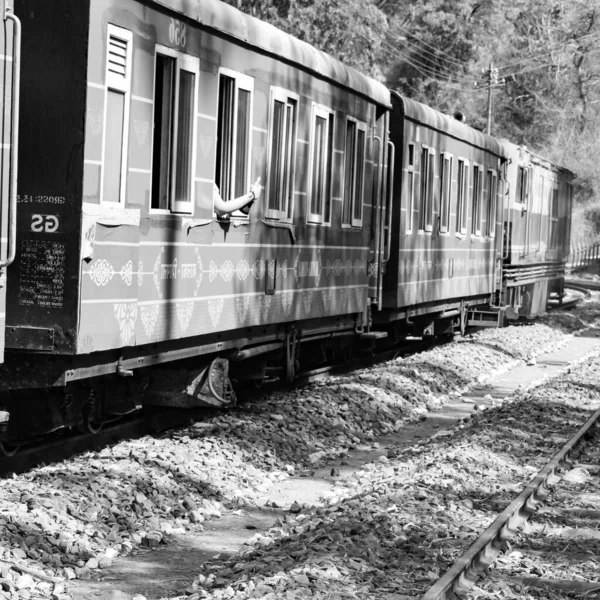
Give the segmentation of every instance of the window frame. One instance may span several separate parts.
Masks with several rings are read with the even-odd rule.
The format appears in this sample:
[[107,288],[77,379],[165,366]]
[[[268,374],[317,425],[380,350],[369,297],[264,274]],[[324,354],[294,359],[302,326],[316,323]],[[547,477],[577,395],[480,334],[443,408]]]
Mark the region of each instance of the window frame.
[[[434,211],[435,199],[435,161],[436,152],[434,147],[422,143],[421,148],[420,175],[420,196],[419,219],[419,231],[429,233],[433,232]],[[428,155],[427,165],[424,165],[423,156]]]
[[[484,169],[483,164],[472,162],[472,170],[473,174],[472,179],[471,204],[472,205],[471,216],[471,236],[482,237],[482,213],[484,193],[483,181]],[[479,178],[477,181],[476,173],[479,173]]]
[[553,179],[551,189],[552,194],[551,201],[549,222],[550,224],[549,245],[549,250],[554,251],[558,250],[558,231],[560,215],[559,198],[559,184],[557,179]]
[[[368,128],[367,123],[349,115],[346,115],[344,137],[344,166],[342,178],[343,186],[341,222],[342,228],[362,228],[364,212],[363,208],[365,185],[366,163],[367,138]],[[348,133],[348,123],[351,122],[355,124],[355,143],[353,151],[352,163],[354,167],[352,181],[350,187],[349,217],[350,216],[349,222],[344,220],[344,214],[346,206],[347,181],[346,177]],[[356,191],[356,179],[359,174],[358,165],[359,143],[359,134],[360,130],[364,133],[363,142],[362,155],[363,159],[360,168],[361,183],[359,192],[358,205],[360,209],[360,218],[355,217],[357,205]]]
[[[414,197],[415,170],[416,144],[412,142],[407,145],[407,160],[406,169],[408,185],[409,189],[407,191],[408,204],[406,208],[406,217],[405,234],[408,235],[412,234],[413,230]],[[412,151],[412,163],[411,160],[411,149]]]
[[[335,111],[324,105],[313,102],[311,112],[310,137],[309,166],[309,175],[308,179],[306,217],[308,224],[326,226],[331,226],[331,211],[333,176],[333,161],[335,130]],[[317,118],[324,119],[327,127],[325,138],[327,142],[327,155],[323,157],[325,174],[325,181],[322,181],[323,205],[321,214],[311,212],[312,206],[312,197],[314,170],[315,141]]]
[[[440,187],[440,199],[439,230],[440,233],[450,233],[450,222],[452,199],[454,160],[454,154],[447,152],[440,152],[440,169],[439,173]],[[444,212],[444,192],[446,192],[447,200]],[[444,214],[445,212],[446,223],[444,227]],[[445,168],[446,160],[448,163],[448,169]],[[446,177],[446,172],[449,175]]]
[[[112,205],[124,205],[126,196],[130,119],[132,70],[133,62],[133,31],[108,23],[106,35],[105,70],[104,116],[103,125],[102,154],[102,167],[100,197],[100,202]],[[123,136],[121,148],[122,155],[121,160],[120,187],[117,202],[104,199],[104,187],[106,144],[106,129],[108,114],[108,97],[110,90],[124,95],[123,129]],[[112,36],[127,44],[126,69],[125,78],[119,77],[109,69],[110,40]]]
[[[284,88],[271,86],[269,111],[268,160],[269,170],[274,163],[273,156],[273,144],[275,108],[275,102],[282,102],[286,108],[293,102],[294,110],[291,140],[285,140],[286,144],[282,145],[282,153],[285,147],[289,151],[288,158],[288,174],[287,181],[282,184],[288,189],[283,210],[277,210],[269,207],[268,202],[265,211],[265,218],[288,222],[293,222],[295,203],[295,183],[298,139],[298,127],[300,99],[298,94],[291,92]],[[267,173],[267,179],[265,189],[265,195],[268,199],[271,194],[271,173],[270,169]],[[285,112],[285,119],[283,127],[284,137],[287,130],[287,112]]]
[[[499,179],[497,169],[487,169],[486,174],[486,184],[490,181],[492,189],[487,190],[487,197],[488,201],[487,205],[486,228],[486,234],[490,239],[495,237],[498,200],[498,190],[499,188],[498,183]],[[491,179],[487,178],[491,175]]]
[[[199,58],[160,44],[156,44],[154,56],[153,116],[153,118],[157,107],[156,88],[157,59],[158,55],[166,56],[175,59],[175,70],[174,83],[175,89],[171,91],[172,95],[173,119],[169,140],[172,152],[168,186],[169,191],[168,208],[152,208],[154,171],[152,172],[150,190],[150,214],[194,214],[195,201],[198,119],[198,100],[200,77],[200,63]],[[174,175],[174,166],[177,162],[177,130],[179,122],[179,110],[178,106],[180,79],[180,74],[182,70],[193,73],[195,77],[195,81],[193,97],[193,105],[191,109],[192,135],[192,150],[190,162],[190,197],[188,201],[175,200],[176,177]],[[154,169],[155,133],[153,130],[152,137],[152,170]]]
[[[253,77],[243,73],[224,67],[219,67],[217,76],[218,80],[217,109],[217,118],[215,122],[215,139],[218,140],[220,132],[219,129],[219,107],[221,90],[220,87],[221,77],[224,76],[234,80],[234,91],[232,143],[233,144],[232,153],[234,157],[237,155],[237,141],[238,123],[237,114],[239,95],[238,93],[240,89],[249,93],[249,103],[248,112],[249,118],[248,129],[247,162],[246,172],[244,175],[244,188],[249,189],[251,184],[252,156],[253,118],[255,81]],[[236,197],[235,192],[237,181],[235,168],[232,168],[230,185],[232,196],[231,198],[226,198],[222,196],[222,187],[221,175],[219,173],[220,191],[222,199],[226,202]],[[230,217],[234,217],[242,219],[249,220],[249,216],[238,210],[231,213]],[[213,215],[215,219],[217,216],[213,205]],[[215,161],[219,158],[215,155]],[[216,175],[216,163],[215,165],[215,177]]]
[[[457,201],[456,224],[456,233],[462,236],[466,235],[468,230],[469,210],[468,194],[470,181],[470,161],[462,157],[458,157],[457,162]],[[459,178],[460,170],[460,164],[463,168],[463,178],[462,183]]]

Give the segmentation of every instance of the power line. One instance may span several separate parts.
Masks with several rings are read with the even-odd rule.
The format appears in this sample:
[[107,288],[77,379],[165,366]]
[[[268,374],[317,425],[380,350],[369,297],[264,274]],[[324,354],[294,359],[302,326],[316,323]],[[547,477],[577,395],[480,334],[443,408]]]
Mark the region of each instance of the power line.
[[566,41],[562,43],[558,43],[553,47],[544,51],[516,62],[503,65],[498,67],[498,69],[505,69],[517,66],[521,64],[529,62],[534,61],[540,58],[551,55],[555,51],[561,49],[565,49],[568,45],[585,39],[589,37],[593,38],[596,37],[597,39],[599,34],[594,33],[592,34],[586,34],[578,38]]

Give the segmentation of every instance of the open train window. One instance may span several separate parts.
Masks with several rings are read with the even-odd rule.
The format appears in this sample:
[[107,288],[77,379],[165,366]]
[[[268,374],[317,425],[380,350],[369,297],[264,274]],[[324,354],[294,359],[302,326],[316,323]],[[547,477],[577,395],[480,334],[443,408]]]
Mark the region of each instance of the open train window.
[[296,152],[298,97],[280,88],[271,88],[271,95],[270,136],[268,168],[269,168],[266,193],[267,199],[267,218],[286,220],[291,220],[293,215],[293,206]]
[[420,220],[419,229],[424,231],[431,232],[433,228],[434,181],[435,165],[435,150],[427,146],[423,146],[421,153],[421,191],[420,214]]
[[151,209],[156,210],[189,213],[193,213],[195,184],[196,122],[199,70],[199,59],[162,46],[157,46],[155,72],[154,120]]
[[308,219],[309,223],[328,224],[331,220],[331,201],[333,138],[334,120],[334,113],[330,109],[313,103],[312,119],[310,167],[308,205]]
[[[254,80],[250,77],[221,67],[220,73],[219,88],[217,135],[217,161],[215,177],[215,182],[219,188],[222,199],[226,201],[239,197],[246,193],[250,185],[252,99],[254,88]],[[236,211],[232,216],[245,216],[242,212]]]
[[407,152],[407,185],[406,196],[407,200],[406,209],[406,233],[408,234],[412,233],[413,225],[414,197],[414,180],[415,158],[415,145],[411,143],[408,145]]
[[472,216],[471,231],[472,235],[481,235],[482,206],[483,186],[483,174],[481,166],[474,164],[473,169],[472,205]]
[[468,214],[468,200],[467,202],[469,183],[469,163],[467,160],[458,158],[457,183],[457,221],[456,232],[460,234],[466,234],[467,230]]
[[130,103],[132,40],[132,32],[112,25],[108,25],[107,37],[105,122],[103,158],[102,200],[106,202],[124,202],[126,188],[127,156]]
[[358,121],[351,117],[347,117],[346,124],[344,180],[344,190],[342,212],[342,225],[357,227],[362,227],[362,211],[366,147],[366,124]]
[[498,187],[497,182],[497,172],[491,169],[487,171],[486,192],[487,206],[486,225],[487,229],[486,233],[488,237],[494,237],[495,235]]
[[441,233],[445,233],[449,231],[451,192],[452,177],[453,155],[446,153],[442,153],[440,157],[440,213],[439,230]]

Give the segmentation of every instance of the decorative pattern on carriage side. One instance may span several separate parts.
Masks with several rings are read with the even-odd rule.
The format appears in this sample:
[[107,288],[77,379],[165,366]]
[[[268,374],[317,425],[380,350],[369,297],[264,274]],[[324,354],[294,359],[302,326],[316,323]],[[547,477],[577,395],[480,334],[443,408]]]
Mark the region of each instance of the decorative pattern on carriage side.
[[97,259],[90,267],[90,269],[83,272],[88,275],[97,286],[105,286],[111,281],[115,273],[113,266],[105,259]]
[[262,318],[262,322],[268,321],[267,319],[272,300],[273,296],[269,295],[264,295],[266,296],[262,296],[261,301],[260,309]]
[[195,250],[197,269],[196,287],[194,292],[194,296],[197,296],[200,287],[203,279],[203,265],[201,257],[199,248],[196,247]]
[[253,265],[251,270],[256,280],[261,280],[264,278],[266,269],[264,261],[259,259]]
[[333,302],[333,299],[335,292],[334,288],[330,288],[322,291],[322,296],[324,309],[326,313],[328,313]]
[[144,266],[142,261],[139,261],[138,265],[138,269],[137,278],[138,286],[141,287],[143,283],[144,272],[143,271],[143,266]]
[[244,259],[237,264],[236,274],[239,281],[245,281],[248,277],[250,273],[250,267],[247,261]]
[[194,309],[195,302],[191,301],[192,302],[178,302],[176,305],[176,312],[182,332],[185,333],[189,326]]
[[289,316],[294,297],[294,292],[290,291],[281,293],[281,297],[282,307],[284,314],[286,318]]
[[235,300],[238,317],[240,325],[244,325],[247,317],[250,304],[250,296],[238,296]]
[[119,325],[120,336],[122,343],[126,345],[130,343],[134,337],[136,318],[137,320],[137,303],[133,302],[128,303],[114,303],[114,313]]
[[314,295],[313,291],[305,291],[302,296],[302,297],[304,308],[306,315],[309,315],[311,311],[312,303]]
[[215,329],[218,326],[224,305],[224,299],[222,298],[208,300],[210,301],[208,303],[209,312],[211,319],[212,324]]
[[120,275],[123,281],[129,286],[131,286],[133,278],[133,264],[130,259],[120,270]]
[[277,268],[277,272],[278,278],[285,280],[287,280],[288,272],[288,262],[286,258],[282,263],[278,264]]
[[158,294],[159,298],[162,299],[163,295],[161,288],[161,271],[162,255],[164,254],[165,248],[162,246],[160,251],[155,262],[153,270],[153,277],[154,281]]
[[152,304],[150,305],[144,305],[140,307],[140,315],[143,326],[147,337],[151,338],[154,332],[155,327],[157,322],[159,311],[159,304]]
[[[111,264],[105,259],[97,259],[84,274],[89,275],[93,282],[98,286],[105,286],[110,283],[117,272]],[[118,272],[122,280],[129,286],[131,285],[133,278],[133,264],[130,259]]]

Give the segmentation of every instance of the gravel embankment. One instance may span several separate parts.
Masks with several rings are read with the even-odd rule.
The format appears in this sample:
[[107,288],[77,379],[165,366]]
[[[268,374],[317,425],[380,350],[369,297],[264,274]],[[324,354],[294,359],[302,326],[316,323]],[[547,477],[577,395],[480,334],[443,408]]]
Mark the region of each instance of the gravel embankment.
[[[396,430],[476,383],[523,360],[563,343],[569,335],[552,324],[484,331],[433,351],[243,405],[211,420],[158,438],[146,437],[0,481],[0,598],[68,598],[68,580],[95,577],[115,559],[137,547],[168,543],[169,533],[201,531],[203,522],[264,497],[273,482],[344,456],[350,449]],[[352,589],[357,598],[375,583],[382,594],[397,590],[392,582],[405,573],[415,589],[431,579],[490,517],[487,510],[469,499],[485,484],[475,476],[489,477],[490,469],[524,482],[532,470],[513,464],[512,449],[522,443],[524,454],[536,437],[525,433],[501,455],[491,448],[502,427],[490,421],[490,431],[478,448],[469,444],[464,431],[427,449],[417,447],[391,461],[385,457],[341,485],[329,508],[324,506],[306,515],[299,515],[270,534],[255,541],[259,550],[199,575],[194,597],[333,598],[331,591]],[[461,517],[465,537],[456,536],[455,551],[439,553],[435,539],[454,536],[451,514]],[[516,425],[508,433],[522,432],[517,403],[508,410]],[[436,537],[431,539],[431,514],[443,520]],[[455,477],[469,482],[473,490],[454,490]],[[446,443],[458,444],[455,451],[446,450]],[[485,424],[493,413],[488,412],[480,420]],[[551,414],[545,407],[539,417]]]
[[[189,600],[200,598],[259,598],[273,600],[280,598],[350,598],[394,600],[419,598],[451,565],[495,518],[600,405],[600,358],[596,357],[562,378],[505,401],[502,406],[487,410],[457,431],[412,447],[393,459],[382,458],[339,484],[337,492],[320,506],[291,517],[265,535],[259,535],[249,541],[246,551],[228,561],[204,568],[192,586]],[[587,581],[596,581],[596,563],[576,564],[575,575]],[[589,539],[585,549],[596,556],[600,550],[598,537]],[[547,573],[551,576],[552,563],[541,557]],[[561,564],[557,576],[568,577]],[[508,597],[528,598],[526,594]]]

